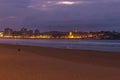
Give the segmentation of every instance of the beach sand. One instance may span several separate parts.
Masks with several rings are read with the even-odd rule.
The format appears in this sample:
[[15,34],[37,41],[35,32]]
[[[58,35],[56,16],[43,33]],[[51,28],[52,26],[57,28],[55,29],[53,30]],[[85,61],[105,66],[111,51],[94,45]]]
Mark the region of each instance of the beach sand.
[[46,48],[42,47],[24,46],[14,45],[0,44],[0,80],[120,80],[120,53],[108,52],[93,51],[85,50],[76,50],[64,49]]

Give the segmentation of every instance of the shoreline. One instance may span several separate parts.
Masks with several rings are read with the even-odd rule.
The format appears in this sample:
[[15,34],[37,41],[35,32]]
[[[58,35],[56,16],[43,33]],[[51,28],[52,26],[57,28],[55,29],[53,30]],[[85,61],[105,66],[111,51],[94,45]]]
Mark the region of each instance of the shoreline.
[[45,40],[43,39],[50,40],[108,40],[106,41],[112,40],[116,40],[114,41],[120,40],[120,39],[89,39],[91,38],[86,39],[74,38],[75,39],[69,38],[0,38],[1,39],[26,39],[37,40],[41,39]]
[[[57,40],[53,39],[55,40],[51,39],[53,40],[43,39],[38,40],[36,39],[31,39],[33,40],[29,39],[7,39],[9,40],[5,39],[0,39],[0,43],[3,44],[1,43],[6,44],[11,44],[20,45],[37,46],[48,47],[57,48],[68,49],[83,50],[94,50],[98,51],[113,52],[120,52],[120,42],[118,39],[117,41],[111,40],[107,40],[109,41],[105,40]],[[55,45],[52,45],[53,44]]]

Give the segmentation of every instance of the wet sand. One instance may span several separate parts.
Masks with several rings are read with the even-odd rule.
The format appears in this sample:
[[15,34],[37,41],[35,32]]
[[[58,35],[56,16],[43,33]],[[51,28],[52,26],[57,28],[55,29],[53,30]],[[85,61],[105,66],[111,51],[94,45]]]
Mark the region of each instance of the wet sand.
[[46,48],[42,47],[24,46],[14,45],[0,44],[0,80],[120,80],[120,53],[110,52],[91,51],[87,50],[72,50],[64,49]]

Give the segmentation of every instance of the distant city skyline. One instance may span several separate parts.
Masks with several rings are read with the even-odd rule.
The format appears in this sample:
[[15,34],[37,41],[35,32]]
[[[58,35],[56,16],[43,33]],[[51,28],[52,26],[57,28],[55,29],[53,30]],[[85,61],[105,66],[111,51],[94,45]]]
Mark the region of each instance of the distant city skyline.
[[4,31],[0,31],[0,38],[5,39],[91,39],[96,40],[94,39],[101,40],[107,40],[105,39],[109,40],[107,39],[112,40],[120,40],[120,32],[111,31],[107,31],[91,32],[84,32],[76,31],[78,30],[68,32],[54,31],[44,32],[40,32],[38,29],[32,30],[25,28],[21,28],[21,29],[17,31],[10,28],[5,28]]
[[20,1],[12,0],[0,0],[0,31],[4,30],[3,29],[8,27],[13,28],[17,30],[23,27],[25,27],[31,29],[38,29],[42,32],[47,31],[71,31],[75,28],[76,28],[80,31],[103,31],[101,30],[108,31],[115,31],[120,32],[120,9],[119,11],[120,5],[120,0],[79,0],[18,0]]

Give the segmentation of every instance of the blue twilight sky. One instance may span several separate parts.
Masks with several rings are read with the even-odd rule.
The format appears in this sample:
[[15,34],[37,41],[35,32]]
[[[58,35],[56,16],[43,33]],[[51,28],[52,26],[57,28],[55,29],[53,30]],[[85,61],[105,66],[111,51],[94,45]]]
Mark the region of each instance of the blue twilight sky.
[[0,0],[0,30],[2,30],[7,27],[13,28],[15,29],[19,29],[22,27],[26,27],[32,29],[38,28],[41,31],[57,30],[68,31],[72,30],[75,28],[79,30],[80,31],[92,31],[111,30],[120,31],[120,0]]

